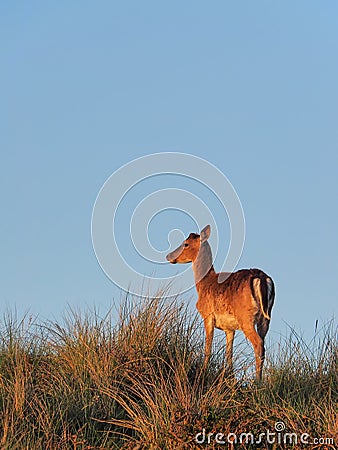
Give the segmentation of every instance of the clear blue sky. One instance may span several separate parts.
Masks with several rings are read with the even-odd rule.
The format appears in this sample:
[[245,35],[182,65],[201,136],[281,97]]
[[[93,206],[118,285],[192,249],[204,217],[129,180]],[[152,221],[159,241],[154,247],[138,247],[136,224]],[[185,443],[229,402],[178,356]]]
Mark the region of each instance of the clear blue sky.
[[[238,267],[261,267],[274,277],[277,287],[277,297],[273,314],[272,333],[284,332],[284,320],[311,335],[316,319],[326,321],[335,314],[337,302],[338,244],[337,178],[338,168],[338,5],[336,1],[230,2],[85,2],[4,2],[0,4],[1,98],[0,108],[1,178],[1,247],[0,308],[16,307],[20,314],[27,310],[46,319],[60,316],[68,304],[75,306],[96,305],[104,311],[120,294],[98,266],[92,247],[90,229],[91,213],[97,193],[107,178],[122,165],[137,157],[163,151],[186,152],[207,159],[228,177],[240,197],[245,213],[247,234],[243,254]],[[167,238],[168,230],[156,229],[157,239]]]

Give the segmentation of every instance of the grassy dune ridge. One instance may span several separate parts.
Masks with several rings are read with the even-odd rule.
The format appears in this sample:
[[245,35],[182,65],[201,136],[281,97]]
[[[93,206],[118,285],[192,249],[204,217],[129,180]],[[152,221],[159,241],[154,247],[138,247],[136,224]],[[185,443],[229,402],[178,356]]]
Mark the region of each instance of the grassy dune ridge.
[[[337,408],[338,362],[337,329],[333,320],[321,330],[311,344],[307,344],[293,331],[268,352],[262,383],[257,385],[248,377],[246,368],[253,364],[253,354],[237,363],[236,381],[228,377],[223,367],[223,350],[214,352],[209,368],[204,374],[201,369],[203,356],[203,332],[200,318],[189,311],[179,298],[170,299],[164,291],[155,296],[140,300],[127,295],[120,309],[120,320],[113,323],[111,314],[101,318],[98,312],[70,311],[61,323],[40,323],[27,317],[20,321],[11,313],[5,315],[0,326],[0,449],[49,449],[53,450],[70,449],[76,450],[105,449],[266,448],[337,448],[338,442]],[[276,422],[283,422],[286,432],[298,434],[308,433],[311,444],[283,444],[284,434],[280,433],[280,443],[270,444],[263,437],[261,443],[240,442],[241,433],[251,433],[256,440],[261,432],[275,432]],[[313,438],[334,438],[335,442],[330,441],[313,444]],[[226,441],[229,433],[238,439],[233,447]]]

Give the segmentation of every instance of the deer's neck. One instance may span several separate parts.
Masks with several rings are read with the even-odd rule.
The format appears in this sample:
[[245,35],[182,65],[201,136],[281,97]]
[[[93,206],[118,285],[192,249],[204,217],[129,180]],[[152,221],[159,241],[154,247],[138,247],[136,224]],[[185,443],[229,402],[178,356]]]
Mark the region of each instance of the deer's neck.
[[192,266],[194,274],[196,287],[198,283],[201,283],[210,272],[214,272],[212,257],[211,249],[209,244],[206,240],[206,242],[202,243],[197,257]]

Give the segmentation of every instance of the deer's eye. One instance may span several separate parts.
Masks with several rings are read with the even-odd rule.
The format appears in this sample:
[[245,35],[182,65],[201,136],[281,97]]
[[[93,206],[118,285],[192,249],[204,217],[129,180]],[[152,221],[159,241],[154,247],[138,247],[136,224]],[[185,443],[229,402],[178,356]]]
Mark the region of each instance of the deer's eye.
[[184,247],[188,247],[189,245],[190,244],[186,243],[185,242]]

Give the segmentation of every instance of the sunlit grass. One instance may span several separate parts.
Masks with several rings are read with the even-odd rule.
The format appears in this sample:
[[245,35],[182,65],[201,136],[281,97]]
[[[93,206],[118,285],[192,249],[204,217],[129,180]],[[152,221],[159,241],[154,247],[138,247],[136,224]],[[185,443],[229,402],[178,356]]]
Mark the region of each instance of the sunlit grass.
[[[236,380],[228,378],[223,366],[223,351],[215,351],[207,371],[202,372],[203,350],[203,329],[200,318],[192,313],[179,300],[166,297],[166,291],[141,300],[126,295],[119,312],[119,321],[113,321],[111,313],[102,318],[98,312],[69,311],[61,323],[40,323],[27,317],[19,321],[12,313],[5,314],[0,331],[0,397],[1,449],[53,449],[89,450],[94,449],[153,449],[206,448],[208,444],[199,445],[194,437],[204,429],[206,433],[252,433],[256,435],[267,429],[274,431],[275,422],[284,422],[287,431],[301,434],[306,432],[312,437],[331,437],[337,439],[337,406],[338,364],[337,329],[333,322],[326,325],[309,345],[293,330],[269,350],[262,383],[256,384],[247,374],[246,368],[252,365],[253,358],[238,358]],[[234,448],[294,448],[276,444],[272,447],[265,443],[255,446],[238,442]],[[209,449],[217,445],[211,438]],[[327,444],[316,448],[336,448]]]

